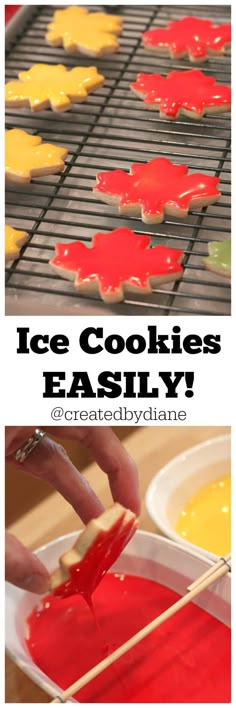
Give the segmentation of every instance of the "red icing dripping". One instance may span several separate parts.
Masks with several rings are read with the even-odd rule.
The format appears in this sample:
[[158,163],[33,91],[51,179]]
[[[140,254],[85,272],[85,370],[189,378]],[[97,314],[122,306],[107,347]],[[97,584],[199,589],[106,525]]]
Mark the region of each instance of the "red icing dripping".
[[[190,604],[165,623],[74,696],[81,702],[180,702],[200,703],[205,702],[230,702],[230,630],[198,607]],[[77,595],[63,600],[50,596],[44,600],[44,607],[41,611],[34,610],[28,619],[30,637],[27,641],[29,651],[36,664],[63,689],[67,687],[101,660],[108,650],[109,654],[178,599],[176,593],[152,581],[136,577],[107,574],[94,594],[94,606],[103,636],[97,632],[93,617],[83,598]]]
[[181,108],[202,115],[205,109],[209,108],[222,106],[229,107],[231,103],[231,91],[229,87],[222,85],[217,85],[215,78],[207,76],[197,69],[182,71],[184,72],[172,71],[165,78],[159,74],[150,74],[140,73],[137,77],[137,81],[131,84],[131,88],[145,98],[143,103],[158,105],[161,113],[168,117],[175,118]]
[[105,531],[100,531],[79,563],[74,564],[69,568],[70,578],[55,589],[54,594],[64,598],[76,593],[83,595],[91,608],[91,597],[95,589],[107,571],[115,561],[133,535],[136,529],[136,524],[133,518],[123,524],[123,516],[116,521],[111,528]]
[[97,174],[98,184],[94,187],[94,191],[119,198],[119,207],[124,209],[132,205],[142,205],[142,215],[147,218],[156,216],[158,221],[163,221],[165,205],[178,212],[178,210],[186,213],[192,204],[196,205],[206,199],[215,201],[219,196],[219,191],[215,188],[220,179],[199,173],[188,175],[188,167],[184,165],[176,165],[164,158],[156,158],[145,164],[133,164],[129,174],[121,170],[114,170],[110,172],[102,172]]
[[208,51],[213,52],[220,52],[231,42],[231,28],[229,24],[214,26],[211,21],[191,16],[169,23],[166,28],[159,28],[148,31],[142,35],[144,44],[147,48],[149,47],[156,48],[161,50],[169,48],[173,57],[180,54],[187,54],[194,60],[202,60],[207,58]]
[[[56,244],[56,255],[50,264],[76,274],[75,285],[79,286],[84,283],[86,285],[93,282],[98,282],[100,293],[103,298],[119,291],[121,284],[126,283],[130,284],[136,288],[145,288],[149,277],[155,277],[168,276],[168,280],[175,279],[175,275],[182,272],[182,268],[179,262],[183,255],[183,251],[168,248],[164,246],[157,246],[148,250],[150,238],[144,235],[138,236],[126,228],[121,228],[108,233],[97,233],[92,240],[92,248],[87,248],[82,242],[74,242],[67,244]],[[180,170],[185,168],[177,168]]]

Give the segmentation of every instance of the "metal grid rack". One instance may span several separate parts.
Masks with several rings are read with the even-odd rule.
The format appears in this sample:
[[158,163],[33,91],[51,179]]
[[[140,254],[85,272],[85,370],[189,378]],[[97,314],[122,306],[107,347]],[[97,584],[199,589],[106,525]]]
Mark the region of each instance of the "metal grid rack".
[[[28,110],[6,112],[6,128],[20,127],[34,134],[39,133],[43,139],[69,148],[65,172],[36,180],[25,186],[12,185],[7,188],[6,201],[6,221],[30,234],[29,241],[22,250],[20,259],[7,267],[6,282],[6,313],[11,314],[62,314],[183,315],[230,315],[230,286],[224,279],[205,270],[201,258],[206,255],[208,241],[230,239],[230,117],[226,114],[205,116],[200,122],[182,118],[173,123],[161,120],[158,113],[145,110],[141,101],[132,94],[129,87],[139,71],[167,73],[172,69],[182,70],[190,67],[187,61],[176,61],[147,54],[141,46],[141,33],[153,27],[166,25],[168,21],[190,14],[207,17],[216,23],[229,22],[230,6],[154,6],[126,6],[118,8],[105,6],[107,11],[122,14],[124,28],[120,41],[120,53],[96,60],[66,54],[63,49],[49,47],[45,40],[45,30],[56,6],[31,6],[31,15],[9,43],[6,62],[6,81],[15,78],[18,71],[29,69],[33,62],[64,63],[67,67],[96,65],[105,78],[105,85],[90,97],[86,103],[75,105],[70,112],[59,114],[49,111],[33,114]],[[84,240],[87,244],[96,231],[108,231],[126,225],[137,233],[149,233],[152,239],[152,245],[159,243],[184,250],[184,274],[180,281],[163,285],[147,297],[128,295],[123,303],[110,306],[103,304],[97,296],[89,297],[78,295],[71,281],[64,280],[53,273],[48,263],[54,252],[54,244],[59,241]],[[118,168],[128,170],[133,161],[143,162],[160,155],[168,157],[174,162],[187,164],[191,171],[203,171],[208,174],[219,176],[222,196],[219,202],[201,210],[193,210],[185,221],[169,218],[161,225],[145,225],[139,218],[118,216],[117,209],[97,201],[91,190],[97,171]],[[215,76],[218,82],[230,83],[230,59],[225,56],[211,59],[201,67],[206,74]]]

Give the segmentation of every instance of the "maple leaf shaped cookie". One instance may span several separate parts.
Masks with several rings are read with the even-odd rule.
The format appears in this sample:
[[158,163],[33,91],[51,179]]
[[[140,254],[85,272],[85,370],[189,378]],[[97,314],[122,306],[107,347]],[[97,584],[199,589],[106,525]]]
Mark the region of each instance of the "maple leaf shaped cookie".
[[173,58],[183,58],[187,56],[192,62],[204,62],[211,55],[224,54],[225,49],[229,47],[231,40],[231,28],[229,24],[223,24],[215,27],[212,22],[208,20],[191,16],[169,23],[166,28],[159,28],[147,31],[142,36],[144,47],[149,51],[162,55],[169,55]]
[[5,132],[5,156],[6,168],[5,166],[6,181],[11,182],[25,184],[29,183],[33,177],[44,175],[54,174],[64,169],[64,159],[68,153],[67,149],[50,144],[42,143],[42,137],[32,135],[20,129],[12,129]]
[[73,548],[59,558],[60,567],[51,574],[50,581],[51,591],[56,595],[63,597],[78,593],[85,596],[90,600],[92,594],[102,578],[118,557],[133,535],[137,527],[137,520],[135,514],[116,502],[111,508],[106,510],[98,517],[89,522],[74,544]]
[[148,294],[152,292],[152,287],[162,282],[174,281],[182,276],[181,262],[183,257],[183,251],[171,249],[161,245],[150,248],[150,239],[148,235],[138,236],[126,228],[120,228],[108,233],[98,233],[93,237],[91,248],[86,247],[84,243],[78,241],[67,244],[60,243],[55,246],[56,254],[49,264],[62,276],[76,281],[74,286],[82,293],[93,292],[98,290],[101,297],[106,303],[123,301],[125,290],[135,291],[141,294]]
[[28,233],[24,231],[18,230],[9,225],[5,225],[5,261],[11,261],[16,259],[19,257],[20,249],[28,239]]
[[69,52],[78,52],[90,56],[101,56],[115,52],[120,48],[116,37],[122,30],[121,18],[120,17],[98,12],[94,13],[89,13],[87,9],[74,6],[61,10],[56,10],[53,17],[53,21],[48,25],[48,31],[46,35],[46,40],[53,46],[59,46],[63,45],[64,49]]
[[151,74],[141,73],[137,76],[137,80],[130,85],[132,91],[137,95],[144,99],[144,106],[150,110],[154,109],[160,111],[160,117],[166,119],[177,119],[182,114],[194,119],[199,119],[206,113],[217,113],[230,111],[231,101],[231,92],[230,88],[224,85],[218,85],[213,77],[207,76],[197,69],[182,71],[184,72],[172,71],[165,78],[159,74]]
[[101,86],[104,82],[104,77],[97,73],[96,67],[78,67],[68,70],[62,65],[35,64],[27,71],[23,71],[19,73],[19,81],[12,81],[7,83],[5,87],[5,102],[7,107],[15,107],[20,108],[30,106],[32,111],[40,111],[50,107],[55,111],[65,111],[71,108],[71,103],[78,103],[86,100],[90,92]]
[[220,179],[199,173],[188,175],[188,167],[184,165],[175,165],[165,158],[156,158],[145,164],[132,164],[130,170],[130,174],[120,170],[98,173],[96,177],[97,183],[93,189],[96,195],[105,203],[118,205],[120,214],[141,215],[144,223],[161,223],[164,219],[164,215],[168,214],[179,218],[186,217],[190,208],[195,207],[201,207],[213,203],[219,199],[221,193],[215,188]]
[[227,278],[231,278],[231,240],[226,240],[222,242],[213,241],[208,244],[208,248],[209,256],[203,259],[203,262],[206,268],[211,271]]

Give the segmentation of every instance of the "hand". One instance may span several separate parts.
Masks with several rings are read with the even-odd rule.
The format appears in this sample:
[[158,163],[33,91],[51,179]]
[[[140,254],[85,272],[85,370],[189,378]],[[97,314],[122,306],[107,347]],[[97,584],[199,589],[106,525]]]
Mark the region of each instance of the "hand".
[[[45,435],[23,464],[19,464],[15,460],[14,454],[34,432],[35,427],[6,427],[6,461],[13,462],[25,472],[36,478],[45,480],[65,498],[73,507],[85,524],[104,510],[100,501],[86,480],[73,465],[63,447]],[[107,475],[113,499],[138,514],[140,510],[137,470],[135,462],[130,457],[112,430],[105,427],[60,427],[44,427],[43,431],[60,439],[77,440],[90,450],[96,462]],[[49,576],[48,572],[41,562],[12,535],[7,532],[6,541],[6,579],[15,585],[33,592],[44,593],[49,589]]]

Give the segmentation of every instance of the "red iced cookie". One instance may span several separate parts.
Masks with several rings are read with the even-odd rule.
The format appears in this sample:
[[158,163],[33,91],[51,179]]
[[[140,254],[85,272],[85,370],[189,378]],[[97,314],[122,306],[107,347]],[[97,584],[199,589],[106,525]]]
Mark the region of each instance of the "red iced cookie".
[[144,104],[146,108],[160,110],[160,118],[171,119],[177,119],[181,113],[191,118],[198,119],[202,117],[205,113],[216,113],[230,111],[231,99],[231,91],[229,87],[224,85],[217,85],[214,77],[207,76],[197,69],[182,71],[184,72],[172,71],[165,78],[159,74],[150,74],[142,73],[138,74],[136,82],[133,82],[130,86],[133,92],[144,99]]
[[156,158],[145,164],[132,164],[129,174],[121,170],[114,170],[110,172],[102,172],[97,174],[97,183],[93,190],[102,201],[109,204],[117,204],[121,214],[141,215],[144,223],[161,223],[166,213],[176,217],[186,217],[188,210],[194,207],[201,207],[213,203],[219,199],[220,193],[216,188],[220,178],[213,177],[200,173],[188,174],[188,167],[184,165],[176,165],[164,158]]
[[120,228],[108,233],[97,233],[92,240],[92,247],[88,248],[80,241],[67,244],[60,243],[55,246],[56,254],[50,263],[57,272],[64,277],[75,280],[75,286],[81,293],[93,292],[98,290],[102,299],[106,302],[118,302],[124,300],[124,289],[146,294],[152,293],[152,286],[158,286],[160,282],[172,281],[180,278],[182,274],[182,268],[180,264],[183,257],[183,251],[169,248],[159,245],[149,249],[151,239],[146,235],[137,236],[130,230],[126,228]]
[[78,593],[86,597],[89,602],[93,593],[102,578],[118,557],[133,535],[137,527],[137,520],[135,514],[116,502],[111,508],[107,509],[98,517],[90,521],[77,539],[73,547],[59,558],[59,567],[50,576],[51,591],[56,595],[66,597]]
[[149,51],[164,55],[169,55],[173,58],[182,58],[186,56],[193,62],[204,61],[211,55],[224,54],[226,48],[230,45],[231,39],[231,28],[229,24],[214,26],[212,22],[208,20],[191,16],[169,23],[166,28],[159,28],[147,31],[142,36],[144,47]]

